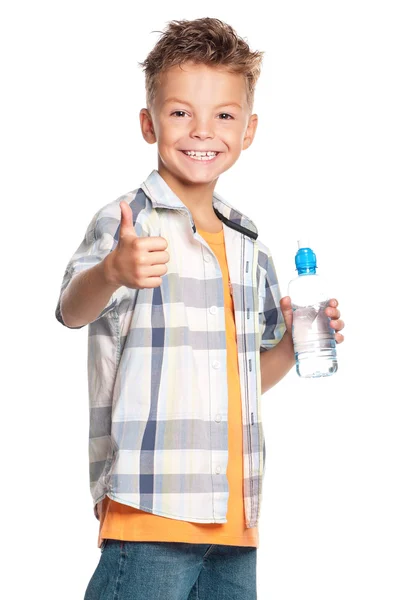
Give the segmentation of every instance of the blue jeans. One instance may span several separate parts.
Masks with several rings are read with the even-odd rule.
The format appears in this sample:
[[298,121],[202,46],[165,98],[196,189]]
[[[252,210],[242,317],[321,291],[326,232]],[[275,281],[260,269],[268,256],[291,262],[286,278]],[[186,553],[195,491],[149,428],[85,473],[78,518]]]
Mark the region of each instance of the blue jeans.
[[222,545],[195,544],[175,542],[136,542],[107,539],[102,545],[100,560],[90,580],[83,600],[256,600],[256,561],[257,551],[255,547],[246,547]]

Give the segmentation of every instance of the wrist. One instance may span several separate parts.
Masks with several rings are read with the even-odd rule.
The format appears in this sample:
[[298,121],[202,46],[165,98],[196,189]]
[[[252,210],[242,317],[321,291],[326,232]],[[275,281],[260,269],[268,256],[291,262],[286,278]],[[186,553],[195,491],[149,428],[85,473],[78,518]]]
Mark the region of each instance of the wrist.
[[121,286],[119,282],[118,284],[116,272],[114,265],[114,251],[113,251],[105,257],[101,263],[102,270],[106,286],[114,287],[116,289]]
[[292,333],[290,330],[290,332],[286,330],[279,344],[282,344],[282,346],[285,352],[294,360],[295,358],[294,353],[294,349]]

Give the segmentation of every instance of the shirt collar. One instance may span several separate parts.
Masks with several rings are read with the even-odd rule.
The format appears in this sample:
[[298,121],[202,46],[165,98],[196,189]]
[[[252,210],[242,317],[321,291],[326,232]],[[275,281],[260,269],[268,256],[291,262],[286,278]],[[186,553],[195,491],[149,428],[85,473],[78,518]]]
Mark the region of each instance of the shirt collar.
[[[187,208],[184,204],[171,189],[155,168],[141,186],[146,195],[149,197],[155,207],[170,208]],[[258,231],[254,222],[223,199],[218,193],[213,192],[213,207],[218,217],[229,226],[242,232],[255,240],[258,235]]]

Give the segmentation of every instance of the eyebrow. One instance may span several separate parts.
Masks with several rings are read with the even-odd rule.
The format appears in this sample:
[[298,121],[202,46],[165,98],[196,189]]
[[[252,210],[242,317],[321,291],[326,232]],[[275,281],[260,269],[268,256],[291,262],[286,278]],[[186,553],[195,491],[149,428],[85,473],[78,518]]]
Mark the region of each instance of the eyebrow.
[[[192,106],[189,102],[176,98],[172,97],[165,100],[165,104],[173,102],[183,104],[190,106]],[[220,104],[215,107],[216,109],[225,106],[235,106],[241,109],[242,107],[241,105],[235,102],[225,102],[221,104]]]

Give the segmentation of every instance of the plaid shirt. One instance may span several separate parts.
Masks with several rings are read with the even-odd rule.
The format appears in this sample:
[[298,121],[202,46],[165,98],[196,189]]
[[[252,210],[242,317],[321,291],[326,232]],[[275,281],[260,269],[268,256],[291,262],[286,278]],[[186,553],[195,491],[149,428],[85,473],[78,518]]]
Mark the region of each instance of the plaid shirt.
[[[88,324],[88,383],[90,416],[89,439],[90,485],[95,515],[98,519],[97,503],[106,495],[119,502],[165,517],[200,523],[226,523],[228,492],[227,470],[228,452],[228,400],[225,322],[222,274],[216,257],[207,243],[197,232],[191,213],[155,169],[139,188],[110,202],[95,214],[82,241],[65,269],[55,317],[65,326],[60,310],[60,298],[73,276],[99,263],[118,243],[121,216],[120,201],[125,200],[132,208],[134,228],[139,236],[162,236],[167,240],[170,259],[161,286],[151,289],[118,288],[96,319]],[[265,447],[261,418],[261,389],[260,352],[273,348],[286,330],[279,304],[280,292],[272,258],[268,248],[259,241],[256,227],[250,220],[214,192],[213,209],[223,225],[227,259],[234,302],[243,426],[244,478],[243,488],[246,526],[253,527],[258,523],[265,455]]]

